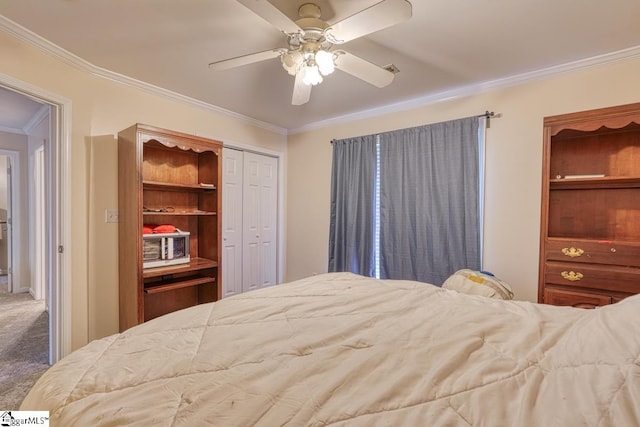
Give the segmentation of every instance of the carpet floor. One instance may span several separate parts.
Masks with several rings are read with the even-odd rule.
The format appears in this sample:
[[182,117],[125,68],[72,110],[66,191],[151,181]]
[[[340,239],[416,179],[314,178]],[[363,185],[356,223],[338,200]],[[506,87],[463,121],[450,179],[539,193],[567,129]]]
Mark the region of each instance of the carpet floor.
[[48,331],[48,313],[45,309],[45,301],[35,301],[29,293],[12,294],[7,292],[7,285],[0,282],[0,411],[11,410],[18,410],[22,401],[37,379],[49,368],[48,361],[49,342]]

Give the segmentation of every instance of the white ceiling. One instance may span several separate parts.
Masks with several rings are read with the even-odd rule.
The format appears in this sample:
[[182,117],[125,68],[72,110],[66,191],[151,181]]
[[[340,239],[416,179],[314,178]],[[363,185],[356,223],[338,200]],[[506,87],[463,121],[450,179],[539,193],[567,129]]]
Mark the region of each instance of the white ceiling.
[[[311,100],[303,106],[291,106],[291,96],[294,80],[275,59],[227,71],[212,71],[207,66],[211,62],[286,45],[283,34],[235,0],[23,0],[17,1],[1,0],[0,14],[96,67],[204,102],[256,120],[290,130],[299,129],[339,117],[445,97],[467,88],[481,88],[496,82],[566,64],[618,55],[640,55],[640,0],[412,0],[413,16],[409,21],[344,44],[341,48],[381,66],[392,63],[400,69],[392,85],[379,89],[338,70],[312,91]],[[380,0],[317,0],[326,21],[334,22],[374,4]],[[297,19],[297,7],[306,1],[272,0],[273,4],[293,19]],[[0,102],[7,95],[0,92]]]

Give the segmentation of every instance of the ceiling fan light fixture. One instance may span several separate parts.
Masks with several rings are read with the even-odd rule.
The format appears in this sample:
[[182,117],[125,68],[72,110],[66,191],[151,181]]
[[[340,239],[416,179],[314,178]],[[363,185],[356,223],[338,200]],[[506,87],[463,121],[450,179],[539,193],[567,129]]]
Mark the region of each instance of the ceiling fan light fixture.
[[316,85],[322,82],[323,80],[322,76],[318,67],[314,62],[309,61],[303,65],[300,71],[302,74],[302,79],[305,85]]
[[295,76],[299,70],[304,60],[303,55],[298,49],[294,51],[290,51],[285,54],[281,56],[281,61],[284,69],[291,75]]
[[334,72],[335,68],[334,56],[332,53],[325,50],[319,50],[315,55],[315,61],[318,67],[321,74],[326,76]]

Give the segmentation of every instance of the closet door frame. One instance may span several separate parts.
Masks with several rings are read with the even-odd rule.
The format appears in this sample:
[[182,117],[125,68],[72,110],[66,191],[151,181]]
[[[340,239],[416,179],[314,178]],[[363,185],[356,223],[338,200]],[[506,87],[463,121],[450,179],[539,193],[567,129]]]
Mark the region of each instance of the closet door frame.
[[[224,148],[228,148],[276,158],[278,161],[277,208],[277,217],[276,221],[277,227],[277,271],[276,275],[278,284],[283,282],[283,278],[285,261],[285,243],[284,208],[286,205],[286,198],[284,190],[284,182],[286,158],[284,152],[276,151],[250,145],[222,139]],[[224,225],[224,214],[223,216],[223,227]],[[222,286],[225,286],[223,282]]]

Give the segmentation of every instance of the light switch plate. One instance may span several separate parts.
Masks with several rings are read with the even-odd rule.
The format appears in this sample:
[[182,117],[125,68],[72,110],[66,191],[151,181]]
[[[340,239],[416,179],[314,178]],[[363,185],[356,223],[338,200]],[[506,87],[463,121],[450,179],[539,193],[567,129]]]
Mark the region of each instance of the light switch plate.
[[110,209],[106,209],[105,212],[105,222],[110,223],[115,223],[119,222],[119,215],[118,210]]

